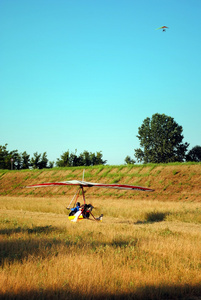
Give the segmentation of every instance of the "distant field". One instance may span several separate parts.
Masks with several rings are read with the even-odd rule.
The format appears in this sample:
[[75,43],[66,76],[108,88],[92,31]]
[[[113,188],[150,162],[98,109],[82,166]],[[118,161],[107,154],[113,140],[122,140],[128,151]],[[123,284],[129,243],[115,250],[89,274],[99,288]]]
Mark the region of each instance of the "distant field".
[[155,189],[154,193],[122,192],[97,189],[87,191],[88,199],[95,208],[93,211],[95,216],[104,213],[103,222],[87,221],[85,220],[75,224],[68,221],[66,208],[75,190],[71,188],[59,189],[31,189],[20,188],[26,185],[48,181],[58,181],[82,178],[82,168],[59,170],[46,170],[0,173],[0,254],[0,299],[134,299],[138,300],[172,299],[201,300],[201,229],[200,164],[190,165],[185,165],[130,167],[117,167],[113,168],[105,167],[88,168],[85,172],[85,179],[91,181],[111,182],[115,180],[124,183],[148,186]]

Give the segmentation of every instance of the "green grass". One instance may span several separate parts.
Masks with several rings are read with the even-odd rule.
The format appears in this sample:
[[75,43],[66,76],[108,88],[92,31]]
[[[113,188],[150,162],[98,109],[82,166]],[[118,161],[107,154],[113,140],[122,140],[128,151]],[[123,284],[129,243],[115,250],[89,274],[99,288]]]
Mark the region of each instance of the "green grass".
[[173,172],[173,175],[177,175],[179,172],[176,170],[171,171]]

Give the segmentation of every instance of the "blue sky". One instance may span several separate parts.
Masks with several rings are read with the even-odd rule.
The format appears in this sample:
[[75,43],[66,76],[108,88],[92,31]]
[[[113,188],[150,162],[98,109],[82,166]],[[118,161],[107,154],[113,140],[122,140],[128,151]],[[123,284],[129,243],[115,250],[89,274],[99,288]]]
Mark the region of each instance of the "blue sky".
[[[189,150],[196,145],[201,145],[201,36],[201,1],[193,0],[175,0],[161,1],[144,0],[140,1],[130,0],[25,0],[0,0],[0,145],[7,143],[10,150],[26,151],[32,156],[35,151],[42,153],[46,151],[48,159],[55,162],[64,151],[74,152],[76,148],[78,154],[86,150],[91,152],[102,151],[104,159],[111,165],[123,164],[127,155],[134,159],[134,149],[139,148],[138,130],[144,119],[156,113],[163,113],[174,118],[177,123],[183,127],[184,142],[190,143]],[[166,32],[154,29],[164,25],[169,27]]]

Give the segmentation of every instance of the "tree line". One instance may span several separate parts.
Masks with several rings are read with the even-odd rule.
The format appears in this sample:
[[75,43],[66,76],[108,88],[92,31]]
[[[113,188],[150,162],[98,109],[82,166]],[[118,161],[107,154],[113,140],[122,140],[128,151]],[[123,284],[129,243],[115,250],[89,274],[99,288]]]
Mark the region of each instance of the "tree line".
[[[164,114],[155,113],[151,118],[146,118],[138,129],[138,134],[137,136],[140,142],[140,148],[134,149],[134,155],[135,159],[133,159],[129,156],[126,156],[125,161],[126,164],[133,164],[137,162],[142,163],[160,163],[179,162],[190,161],[201,162],[201,146],[195,146],[188,152],[189,143],[183,143],[183,128],[171,117]],[[18,170],[31,168],[36,169],[51,168],[54,166],[54,162],[48,160],[46,151],[42,154],[35,152],[32,157],[25,151],[19,154],[17,150],[9,151],[7,149],[7,143],[4,146],[0,146],[0,169],[16,169]],[[103,156],[101,151],[94,153],[86,151],[77,156],[77,150],[73,153],[68,150],[61,155],[60,158],[57,158],[56,165],[58,167],[90,166],[106,164],[107,160],[103,160]]]
[[58,157],[56,164],[59,167],[81,166],[87,166],[102,165],[106,164],[107,160],[103,160],[103,155],[101,151],[95,153],[89,152],[85,150],[84,152],[79,155],[75,154],[78,152],[76,150],[75,153],[70,153],[69,150],[68,150],[61,155],[60,160]]
[[[46,152],[42,153],[35,152],[32,157],[25,151],[20,153],[16,150],[9,151],[7,148],[8,144],[1,146],[0,144],[0,169],[13,169],[17,170],[30,169],[30,168],[35,169],[54,168],[54,162],[48,160]],[[69,150],[61,154],[60,158],[57,158],[56,165],[58,167],[64,167],[85,166],[89,166],[105,164],[107,161],[103,159],[103,155],[101,151],[95,153],[89,152],[85,150],[84,152],[77,156],[77,151],[70,153]]]

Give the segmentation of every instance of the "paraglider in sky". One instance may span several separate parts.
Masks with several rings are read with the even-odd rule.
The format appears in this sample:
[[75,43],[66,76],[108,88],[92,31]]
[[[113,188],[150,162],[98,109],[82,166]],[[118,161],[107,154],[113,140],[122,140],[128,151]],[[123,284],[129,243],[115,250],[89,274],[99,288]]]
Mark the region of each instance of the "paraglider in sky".
[[164,30],[161,30],[165,32],[168,27],[167,26],[163,26],[158,28],[155,30],[162,29]]

